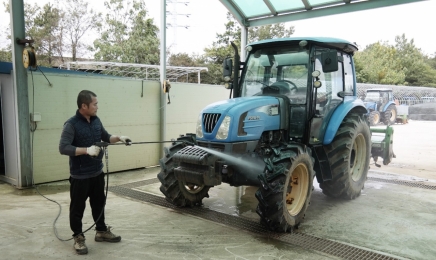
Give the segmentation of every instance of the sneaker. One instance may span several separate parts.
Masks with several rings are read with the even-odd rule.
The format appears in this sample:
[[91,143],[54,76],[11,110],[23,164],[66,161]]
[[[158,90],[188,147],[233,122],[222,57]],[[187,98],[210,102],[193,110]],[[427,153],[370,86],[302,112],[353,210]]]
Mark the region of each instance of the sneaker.
[[85,243],[85,236],[84,238],[83,234],[76,235],[78,236],[73,237],[75,242],[74,244],[74,248],[77,253],[77,254],[81,255],[86,254],[88,253],[88,249]]
[[98,242],[104,242],[102,241],[111,242],[120,242],[121,240],[121,236],[118,236],[111,232],[111,227],[109,226],[107,226],[107,231],[97,231],[95,237],[95,241]]

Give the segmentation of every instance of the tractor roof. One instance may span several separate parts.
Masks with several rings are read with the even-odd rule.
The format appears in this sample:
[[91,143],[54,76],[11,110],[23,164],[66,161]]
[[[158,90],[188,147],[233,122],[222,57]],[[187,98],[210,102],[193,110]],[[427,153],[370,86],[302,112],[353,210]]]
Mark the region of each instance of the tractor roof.
[[288,38],[281,38],[264,40],[247,44],[250,46],[254,46],[272,43],[289,42],[299,42],[304,40],[310,42],[314,42],[323,46],[331,47],[340,49],[348,53],[353,53],[358,50],[358,48],[356,44],[342,39],[337,38],[323,37],[290,37]]

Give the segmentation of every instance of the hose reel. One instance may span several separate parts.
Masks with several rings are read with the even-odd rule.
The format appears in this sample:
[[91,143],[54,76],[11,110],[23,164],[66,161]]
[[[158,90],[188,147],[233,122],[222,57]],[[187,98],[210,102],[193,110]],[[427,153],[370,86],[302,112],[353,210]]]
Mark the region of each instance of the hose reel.
[[34,46],[26,46],[23,51],[23,65],[26,69],[29,67],[36,69],[36,58],[35,51],[33,47]]
[[36,55],[34,47],[33,48],[32,44],[34,41],[35,40],[23,39],[18,39],[16,40],[17,44],[24,45],[23,54],[22,52],[23,65],[26,69],[29,67],[36,69],[37,65]]

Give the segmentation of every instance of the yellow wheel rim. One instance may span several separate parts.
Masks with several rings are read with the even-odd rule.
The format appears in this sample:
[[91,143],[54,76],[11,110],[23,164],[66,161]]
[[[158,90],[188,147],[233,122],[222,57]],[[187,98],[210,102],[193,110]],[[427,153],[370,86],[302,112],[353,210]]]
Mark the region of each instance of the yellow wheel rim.
[[374,116],[374,123],[377,124],[378,124],[378,123],[380,120],[380,115],[377,113],[375,113]]
[[365,136],[364,138],[363,134],[359,134],[355,139],[353,145],[353,149],[352,147],[350,158],[350,172],[352,176],[351,176],[354,181],[358,181],[361,177],[364,171],[365,167],[366,158],[367,150]]
[[305,204],[307,197],[309,186],[310,181],[309,176],[309,171],[305,164],[301,163],[296,166],[290,178],[289,185],[287,188],[286,199],[285,197],[286,202],[286,206],[288,211],[291,216],[295,216],[299,214]]
[[198,185],[190,183],[188,183],[184,185],[185,188],[187,192],[188,192],[192,194],[196,194],[201,191],[204,187],[204,185]]
[[391,116],[390,120],[391,122],[395,122],[397,115],[396,116],[396,112],[393,108],[391,111]]

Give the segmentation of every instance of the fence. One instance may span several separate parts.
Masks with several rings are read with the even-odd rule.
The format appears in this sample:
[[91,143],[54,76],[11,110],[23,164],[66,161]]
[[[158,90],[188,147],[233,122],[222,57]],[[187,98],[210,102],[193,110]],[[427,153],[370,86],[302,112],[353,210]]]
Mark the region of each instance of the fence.
[[357,83],[357,95],[363,99],[365,97],[367,89],[380,88],[385,88],[392,89],[393,93],[394,99],[398,100],[399,104],[410,105],[425,103],[434,102],[436,103],[436,88],[425,87],[421,87],[401,86],[389,85],[371,84]]

